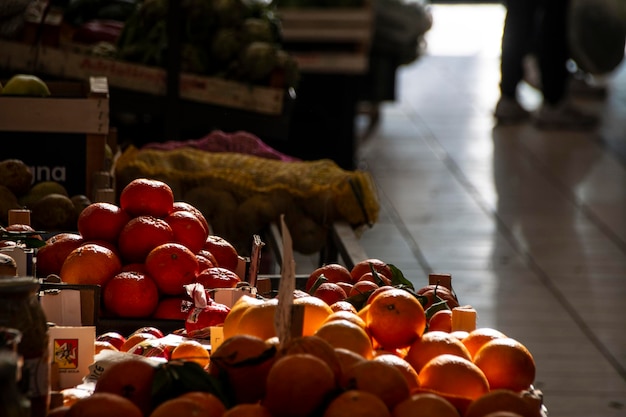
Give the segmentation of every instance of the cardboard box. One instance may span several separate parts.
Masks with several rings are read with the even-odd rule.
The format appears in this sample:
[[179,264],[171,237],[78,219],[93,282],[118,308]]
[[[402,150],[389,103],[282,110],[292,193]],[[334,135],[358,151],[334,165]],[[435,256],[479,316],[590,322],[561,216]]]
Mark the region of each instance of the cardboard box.
[[104,77],[93,77],[84,82],[66,82],[46,81],[53,96],[47,98],[0,96],[0,137],[3,143],[8,144],[2,154],[3,159],[13,158],[20,159],[30,166],[34,176],[34,182],[53,180],[64,185],[70,195],[84,194],[93,199],[92,180],[95,173],[105,170],[105,145],[108,139],[109,129],[109,105],[108,82]]
[[[0,40],[0,67],[10,70],[28,71],[71,79],[83,79],[94,76],[107,77],[110,86],[137,92],[165,96],[167,89],[167,72],[163,69],[100,57],[87,55],[69,48],[64,49],[46,46],[35,46],[2,40]],[[183,72],[180,76],[180,98],[192,101],[251,111],[268,115],[282,115],[285,92],[283,89],[260,86],[254,86],[216,77],[207,77]]]

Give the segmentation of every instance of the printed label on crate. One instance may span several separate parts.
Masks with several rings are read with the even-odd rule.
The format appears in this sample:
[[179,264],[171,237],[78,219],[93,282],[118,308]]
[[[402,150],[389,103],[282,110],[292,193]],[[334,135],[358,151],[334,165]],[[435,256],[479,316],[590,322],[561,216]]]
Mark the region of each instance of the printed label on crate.
[[33,175],[33,184],[48,181],[54,181],[64,186],[70,196],[86,193],[86,163],[85,159],[86,147],[85,135],[71,134],[16,132],[0,132],[0,137],[3,141],[11,139],[11,146],[5,149],[2,156],[3,159],[19,159],[29,166]]

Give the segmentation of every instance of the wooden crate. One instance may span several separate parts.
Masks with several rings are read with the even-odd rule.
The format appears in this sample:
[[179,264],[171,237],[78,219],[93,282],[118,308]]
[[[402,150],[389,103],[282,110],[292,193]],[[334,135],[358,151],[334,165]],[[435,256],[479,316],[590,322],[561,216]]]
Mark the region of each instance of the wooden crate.
[[[6,70],[26,71],[70,79],[84,79],[91,76],[102,76],[107,78],[110,86],[137,92],[165,96],[167,92],[167,73],[164,69],[140,65],[107,58],[86,55],[77,50],[68,48],[64,49],[40,45],[36,46],[0,40],[0,66]],[[195,102],[211,104],[269,115],[279,115],[283,113],[284,89],[260,86],[252,86],[216,77],[206,77],[182,72],[180,76],[180,98]]]
[[364,73],[368,67],[369,48],[373,31],[373,9],[369,6],[361,8],[305,8],[301,9],[291,8],[280,9],[278,13],[282,26],[284,49],[295,57],[303,71],[310,72],[339,73]]
[[0,137],[5,145],[2,154],[3,159],[15,158],[24,161],[33,171],[35,181],[54,180],[65,186],[70,194],[84,194],[93,199],[92,181],[95,174],[105,170],[105,148],[109,135],[109,96],[107,79],[103,77],[90,77],[87,82],[64,82],[52,81],[46,82],[52,95],[46,98],[32,97],[0,96]]

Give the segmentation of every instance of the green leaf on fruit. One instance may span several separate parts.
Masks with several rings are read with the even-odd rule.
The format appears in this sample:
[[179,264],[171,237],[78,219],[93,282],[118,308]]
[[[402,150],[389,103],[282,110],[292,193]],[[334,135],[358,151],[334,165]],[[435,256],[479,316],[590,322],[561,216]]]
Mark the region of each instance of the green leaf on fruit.
[[228,408],[231,404],[231,399],[220,380],[207,372],[197,363],[189,361],[181,361],[172,360],[158,365],[153,382],[152,391],[152,396],[155,408],[159,404],[169,399],[177,397],[187,392],[197,391],[208,392],[217,396]]

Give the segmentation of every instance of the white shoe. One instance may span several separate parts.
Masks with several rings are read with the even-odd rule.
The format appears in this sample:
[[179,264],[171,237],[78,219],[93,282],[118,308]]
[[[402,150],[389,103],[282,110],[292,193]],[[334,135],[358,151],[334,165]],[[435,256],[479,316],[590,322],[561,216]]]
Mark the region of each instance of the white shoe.
[[564,102],[555,106],[544,103],[534,115],[533,120],[534,124],[539,128],[544,129],[559,129],[574,130],[578,129],[582,130],[594,128],[598,124],[599,120],[597,116],[587,113],[575,106],[569,102]]
[[512,124],[521,122],[529,119],[530,114],[527,110],[523,108],[517,100],[508,97],[502,96],[499,100],[494,111],[494,115],[499,124]]

